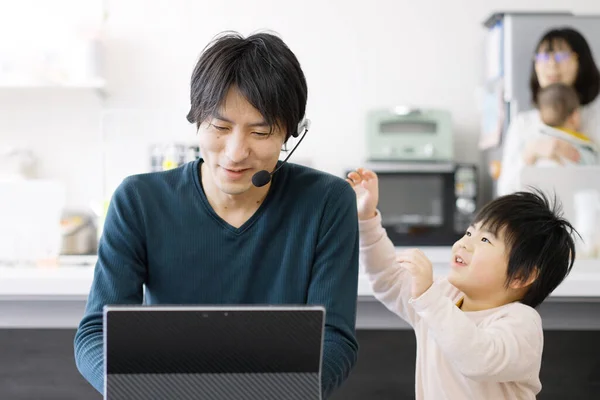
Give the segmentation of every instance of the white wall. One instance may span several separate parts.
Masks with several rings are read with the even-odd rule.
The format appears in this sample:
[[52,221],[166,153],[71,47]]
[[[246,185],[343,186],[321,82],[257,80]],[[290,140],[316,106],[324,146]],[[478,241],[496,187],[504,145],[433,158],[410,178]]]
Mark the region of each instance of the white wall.
[[310,158],[317,167],[339,175],[345,168],[359,165],[363,157],[363,137],[364,114],[370,108],[401,104],[447,108],[453,113],[457,160],[477,163],[479,157],[477,146],[479,123],[475,92],[480,81],[482,65],[483,22],[491,12],[502,10],[566,10],[578,13],[600,13],[600,2],[593,0],[552,1],[548,0],[420,0],[373,0],[362,2],[343,0],[298,1],[270,0],[251,1],[243,0],[214,1],[182,0],[122,0],[109,2],[109,17],[106,23],[106,67],[108,96],[104,101],[89,90],[12,90],[0,89],[0,144],[32,144],[41,159],[41,175],[63,179],[68,183],[70,204],[83,205],[102,196],[101,133],[102,110],[112,110],[104,120],[110,153],[121,157],[110,161],[108,167],[114,179],[143,168],[147,160],[147,147],[150,143],[173,138],[194,141],[194,130],[185,120],[189,99],[189,82],[191,71],[201,50],[214,35],[223,30],[235,30],[245,34],[264,28],[278,32],[300,59],[309,84],[308,116],[313,122],[311,131],[293,157],[300,159]]

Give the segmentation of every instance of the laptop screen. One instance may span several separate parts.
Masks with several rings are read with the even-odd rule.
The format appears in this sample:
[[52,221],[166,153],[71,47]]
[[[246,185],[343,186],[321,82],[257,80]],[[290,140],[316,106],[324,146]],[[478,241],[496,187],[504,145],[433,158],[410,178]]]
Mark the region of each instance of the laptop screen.
[[228,396],[232,398],[243,392],[246,397],[255,390],[257,399],[269,393],[290,397],[290,387],[298,392],[298,399],[320,399],[320,377],[325,309],[308,307],[289,308],[283,307],[121,307],[108,307],[105,313],[105,346],[106,394],[108,399],[133,398],[147,398],[169,386],[195,395],[187,397],[180,393],[176,398],[212,398],[209,393],[220,393],[218,398],[225,398],[222,390],[229,390]]

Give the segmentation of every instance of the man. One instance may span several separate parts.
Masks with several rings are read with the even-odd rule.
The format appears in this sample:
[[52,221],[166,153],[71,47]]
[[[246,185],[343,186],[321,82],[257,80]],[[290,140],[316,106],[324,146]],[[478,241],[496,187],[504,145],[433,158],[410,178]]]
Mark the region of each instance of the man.
[[103,392],[103,306],[107,304],[139,304],[143,302],[143,285],[147,304],[318,304],[326,307],[322,384],[324,399],[345,381],[356,361],[358,345],[355,336],[355,322],[358,270],[358,224],[355,192],[343,179],[299,165],[285,163],[265,186],[253,185],[252,176],[262,170],[273,171],[282,164],[278,160],[282,146],[303,127],[307,97],[307,85],[298,60],[280,38],[262,33],[245,38],[235,34],[222,35],[206,48],[193,71],[191,82],[191,108],[187,118],[197,126],[202,159],[172,170],[126,177],[114,194],[107,214],[92,286],[84,316],[75,337],[75,356],[78,370],[98,391]]

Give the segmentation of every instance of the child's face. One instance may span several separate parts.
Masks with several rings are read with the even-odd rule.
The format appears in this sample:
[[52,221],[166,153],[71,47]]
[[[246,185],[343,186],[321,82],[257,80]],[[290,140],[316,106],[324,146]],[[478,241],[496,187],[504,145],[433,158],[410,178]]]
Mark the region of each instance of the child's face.
[[481,222],[469,228],[463,237],[456,242],[452,249],[451,271],[448,276],[448,281],[473,300],[481,300],[501,304],[510,297],[510,293],[505,287],[506,276],[508,263],[508,249],[505,244],[504,236],[502,230],[498,233],[498,237],[487,231],[481,229]]

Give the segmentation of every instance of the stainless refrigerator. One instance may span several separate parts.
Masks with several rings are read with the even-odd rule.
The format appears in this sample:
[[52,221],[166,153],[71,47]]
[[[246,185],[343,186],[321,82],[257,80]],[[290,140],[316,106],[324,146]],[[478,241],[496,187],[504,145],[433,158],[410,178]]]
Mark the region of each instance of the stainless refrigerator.
[[482,114],[479,146],[482,151],[484,173],[482,199],[486,201],[496,196],[496,187],[495,180],[502,155],[503,142],[508,126],[517,113],[533,108],[529,87],[529,83],[535,47],[546,31],[553,28],[570,27],[579,31],[588,41],[596,61],[600,66],[600,15],[575,15],[569,12],[542,13],[530,12],[499,12],[491,15],[484,23],[486,30],[486,39],[484,47],[484,79],[481,86],[481,110]]

